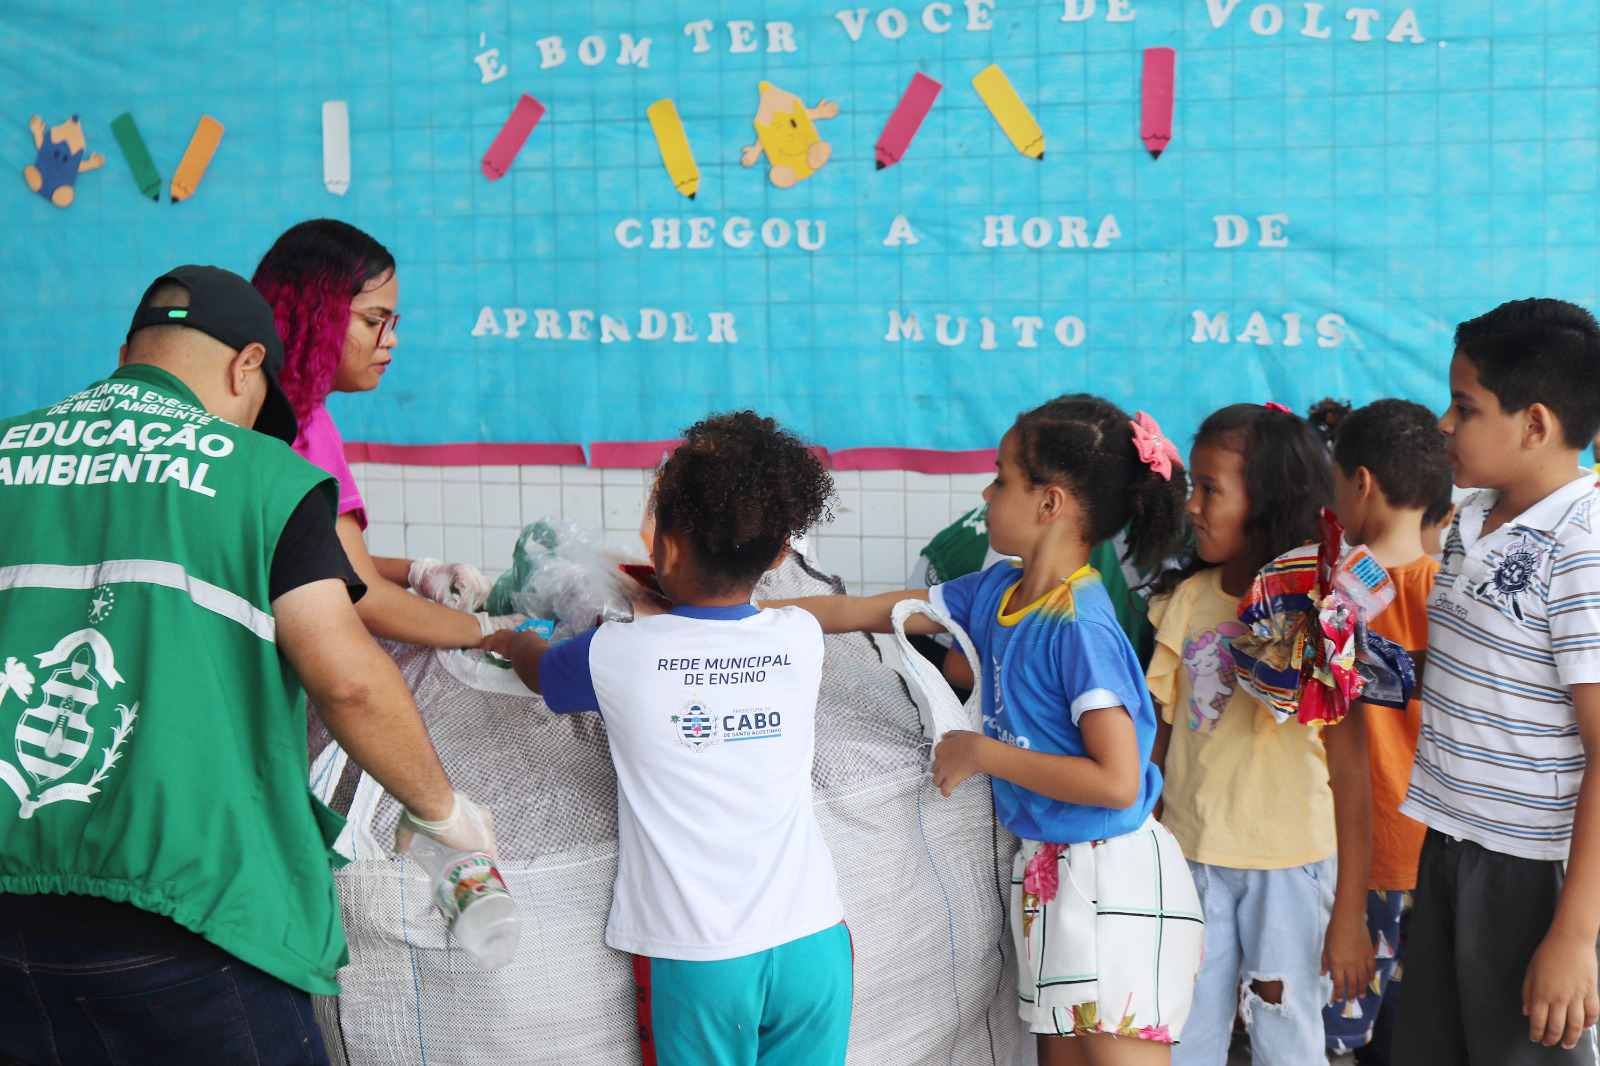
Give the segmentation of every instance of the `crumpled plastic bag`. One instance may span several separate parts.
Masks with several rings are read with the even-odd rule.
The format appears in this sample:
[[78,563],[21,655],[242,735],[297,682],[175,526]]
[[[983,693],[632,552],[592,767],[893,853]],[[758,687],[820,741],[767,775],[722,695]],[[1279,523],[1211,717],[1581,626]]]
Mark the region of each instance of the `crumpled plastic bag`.
[[1230,642],[1239,684],[1269,709],[1278,724],[1293,718],[1303,724],[1333,724],[1346,716],[1350,702],[1359,699],[1403,708],[1415,682],[1407,652],[1367,629],[1369,621],[1394,601],[1393,582],[1365,547],[1342,547],[1343,526],[1334,514],[1323,509],[1320,541],[1284,553],[1261,570],[1240,605],[1238,617],[1250,630]]
[[1364,648],[1358,644],[1356,667],[1364,679],[1359,698],[1364,702],[1403,710],[1407,706],[1415,687],[1414,665],[1409,652],[1398,644],[1378,634],[1364,628],[1358,632],[1358,640],[1366,643]]
[[653,568],[629,559],[606,545],[604,535],[575,521],[546,517],[523,527],[513,550],[512,566],[496,581],[488,600],[489,614],[521,614],[555,622],[550,639],[555,644],[607,621],[631,621],[637,613],[665,610],[667,605],[653,585]]

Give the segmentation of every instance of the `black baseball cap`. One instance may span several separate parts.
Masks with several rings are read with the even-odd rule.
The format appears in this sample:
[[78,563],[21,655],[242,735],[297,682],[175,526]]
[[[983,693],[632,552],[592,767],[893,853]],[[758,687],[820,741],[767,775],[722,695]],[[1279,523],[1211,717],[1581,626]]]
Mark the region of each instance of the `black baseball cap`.
[[[292,444],[299,432],[295,412],[277,380],[286,360],[283,345],[275,325],[273,309],[253,286],[238,274],[213,266],[183,265],[159,277],[147,288],[133,317],[127,338],[143,328],[159,325],[180,325],[200,331],[237,350],[259,342],[267,350],[262,363],[267,382],[267,396],[252,428]],[[166,283],[176,283],[188,290],[188,307],[154,307],[149,304],[155,292]]]

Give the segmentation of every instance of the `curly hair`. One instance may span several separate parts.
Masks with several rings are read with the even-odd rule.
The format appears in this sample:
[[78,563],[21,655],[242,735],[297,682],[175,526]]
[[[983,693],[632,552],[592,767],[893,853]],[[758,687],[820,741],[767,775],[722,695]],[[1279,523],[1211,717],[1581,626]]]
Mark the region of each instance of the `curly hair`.
[[793,433],[778,426],[775,420],[744,410],[708,417],[685,430],[681,444],[660,468],[651,501],[658,529],[684,536],[701,570],[702,589],[709,595],[724,595],[743,586],[752,586],[771,565],[788,540],[820,520],[831,520],[832,479],[812,450]]
[[278,378],[302,429],[331,390],[349,329],[351,301],[371,282],[395,270],[395,259],[383,245],[366,233],[339,220],[317,219],[296,224],[280,236],[259,263],[251,282],[273,307],[276,326],[285,346],[285,365]]
[[1140,567],[1151,567],[1176,548],[1184,532],[1185,471],[1181,463],[1174,463],[1169,478],[1163,478],[1141,459],[1134,443],[1132,417],[1111,402],[1088,394],[1063,395],[1019,416],[1013,427],[1017,462],[1033,485],[1062,484],[1082,507],[1086,521],[1085,538],[1093,545],[1110,539],[1126,528],[1127,557]]
[[1307,415],[1307,419],[1317,430],[1324,440],[1331,443],[1334,438],[1343,419],[1351,414],[1353,408],[1348,400],[1337,400],[1331,397],[1327,397],[1312,405]]
[[1448,502],[1451,473],[1444,438],[1435,415],[1424,406],[1410,401],[1390,398],[1378,400],[1348,415],[1338,426],[1332,456],[1346,477],[1363,467],[1370,471],[1391,507],[1431,511],[1443,493]]
[[[1327,448],[1318,430],[1308,421],[1288,411],[1243,402],[1225,407],[1205,418],[1196,434],[1194,446],[1214,444],[1241,454],[1249,508],[1243,529],[1250,570],[1258,571],[1282,553],[1319,537],[1321,508],[1333,506],[1333,482]],[[1195,553],[1179,568],[1167,570],[1153,583],[1152,596],[1169,593],[1188,577],[1221,563],[1207,563]]]

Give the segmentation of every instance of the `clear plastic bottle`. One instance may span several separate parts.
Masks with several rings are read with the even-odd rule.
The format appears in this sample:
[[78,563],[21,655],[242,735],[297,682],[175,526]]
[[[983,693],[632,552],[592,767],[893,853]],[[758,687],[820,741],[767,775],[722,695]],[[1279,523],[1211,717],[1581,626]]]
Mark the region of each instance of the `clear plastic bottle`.
[[488,854],[456,851],[418,833],[412,840],[409,853],[431,876],[434,900],[456,940],[477,964],[487,969],[501,969],[514,957],[520,934],[520,922],[516,905]]

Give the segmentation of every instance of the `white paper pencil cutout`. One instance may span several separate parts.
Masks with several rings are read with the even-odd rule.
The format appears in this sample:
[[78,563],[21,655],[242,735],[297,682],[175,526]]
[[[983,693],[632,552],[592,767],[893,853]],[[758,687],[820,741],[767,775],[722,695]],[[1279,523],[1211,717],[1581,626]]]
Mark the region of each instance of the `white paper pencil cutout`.
[[347,102],[340,100],[325,101],[322,108],[324,183],[328,191],[336,195],[344,195],[349,188],[351,176],[351,164]]

